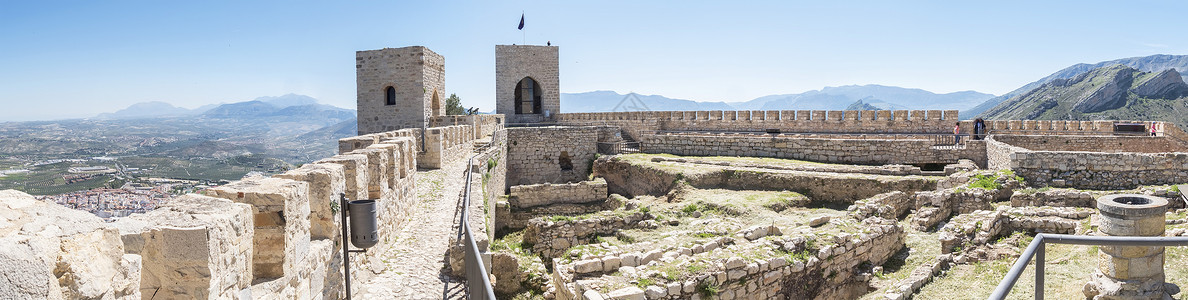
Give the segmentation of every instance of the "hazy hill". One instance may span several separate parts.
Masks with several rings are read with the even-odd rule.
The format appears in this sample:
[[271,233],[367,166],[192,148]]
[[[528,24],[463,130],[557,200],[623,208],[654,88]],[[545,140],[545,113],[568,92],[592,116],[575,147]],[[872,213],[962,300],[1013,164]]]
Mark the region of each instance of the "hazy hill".
[[905,107],[885,102],[881,100],[867,97],[869,98],[860,99],[847,107],[845,110],[902,110],[906,109]]
[[1060,78],[1049,81],[1030,91],[1011,98],[983,113],[989,119],[1087,120],[1112,119],[1164,120],[1182,124],[1188,117],[1188,107],[1184,106],[1188,98],[1188,86],[1180,73],[1172,68],[1157,72],[1146,72],[1119,64],[1094,69],[1071,78]]
[[1171,69],[1175,69],[1180,72],[1183,79],[1188,82],[1188,75],[1184,74],[1188,71],[1188,55],[1164,55],[1160,54],[1142,57],[1135,57],[1106,61],[1093,64],[1080,63],[1066,68],[1000,96],[991,99],[967,111],[962,111],[960,116],[977,116],[988,110],[1009,99],[1032,90],[1055,79],[1068,79],[1098,68],[1115,65],[1124,65],[1145,72],[1156,72]]
[[110,113],[101,113],[95,118],[104,119],[126,119],[145,118],[168,117],[191,115],[202,112],[174,106],[168,103],[157,101],[137,103],[126,108]]
[[318,104],[318,101],[314,98],[309,96],[289,93],[281,96],[264,96],[254,99],[254,101],[258,101],[270,104],[280,108],[292,106],[298,106]]
[[967,91],[939,94],[920,89],[904,88],[900,87],[876,85],[849,85],[837,87],[826,87],[818,91],[813,91],[797,94],[775,95],[760,97],[750,101],[730,104],[741,110],[791,110],[798,109],[831,110],[843,110],[861,99],[876,99],[889,105],[886,107],[898,107],[902,109],[939,110],[965,110],[976,106],[995,96],[993,95],[971,91]]
[[559,96],[563,112],[601,112],[646,110],[657,111],[734,110],[731,106],[723,102],[700,102],[689,100],[668,98],[660,95],[643,95],[632,93],[625,95],[610,91],[595,91],[580,93],[563,93]]
[[844,110],[859,101],[884,109],[933,109],[942,110],[955,109],[959,110],[971,108],[993,97],[993,95],[971,91],[937,94],[925,90],[876,85],[851,85],[838,87],[826,87],[821,90],[795,94],[768,95],[744,102],[701,102],[690,100],[669,98],[657,95],[621,94],[610,91],[598,91],[582,93],[561,93],[561,103],[564,112],[594,112],[629,111],[621,106],[645,107],[650,111],[735,110]]

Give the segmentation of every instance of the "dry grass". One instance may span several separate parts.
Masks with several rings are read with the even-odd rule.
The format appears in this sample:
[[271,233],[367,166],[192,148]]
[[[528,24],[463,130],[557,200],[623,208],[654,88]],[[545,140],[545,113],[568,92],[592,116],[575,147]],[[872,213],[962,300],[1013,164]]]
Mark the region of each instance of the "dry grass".
[[[1047,245],[1047,259],[1045,275],[1045,299],[1080,299],[1084,297],[1082,289],[1090,274],[1095,270],[1097,262],[1097,247],[1078,245]],[[1014,258],[995,261],[956,266],[921,289],[914,299],[983,299],[991,293],[1004,276],[1014,262]],[[1188,247],[1170,247],[1165,250],[1165,268],[1167,281],[1188,287],[1188,269],[1182,266],[1188,266]],[[1033,261],[1027,268],[1009,294],[1007,299],[1034,299],[1035,271]]]

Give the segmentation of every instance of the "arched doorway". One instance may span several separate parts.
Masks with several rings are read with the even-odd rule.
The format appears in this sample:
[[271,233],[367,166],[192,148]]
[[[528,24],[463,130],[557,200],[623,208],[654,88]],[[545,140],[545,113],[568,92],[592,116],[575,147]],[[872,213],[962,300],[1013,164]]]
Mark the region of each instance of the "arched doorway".
[[441,103],[440,98],[436,89],[435,89],[431,96],[431,112],[432,116],[440,116],[444,115]]
[[541,106],[541,96],[542,92],[537,82],[530,77],[525,77],[516,85],[515,92],[515,114],[538,114],[542,113]]

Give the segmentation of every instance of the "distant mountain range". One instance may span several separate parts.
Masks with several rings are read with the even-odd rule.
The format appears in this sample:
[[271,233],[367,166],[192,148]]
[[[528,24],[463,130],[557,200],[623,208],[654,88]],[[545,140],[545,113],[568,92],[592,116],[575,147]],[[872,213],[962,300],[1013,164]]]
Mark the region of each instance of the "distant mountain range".
[[674,99],[656,95],[642,95],[633,93],[621,94],[611,91],[594,91],[581,93],[562,93],[560,99],[562,112],[601,112],[624,111],[637,111],[641,110],[662,111],[705,110],[733,110],[734,108],[724,102],[700,102],[682,99]]
[[222,118],[288,116],[320,116],[325,117],[327,113],[333,118],[341,118],[345,117],[354,118],[355,114],[353,110],[318,103],[316,99],[308,96],[295,94],[287,94],[280,96],[266,96],[243,102],[205,105],[194,109],[181,108],[168,103],[157,101],[137,103],[115,112],[98,114],[95,118],[108,120],[119,119],[166,118],[173,117],[200,116],[216,118]]
[[1099,68],[1115,65],[1124,65],[1145,72],[1158,72],[1169,69],[1175,69],[1181,73],[1181,77],[1188,82],[1188,55],[1161,55],[1156,55],[1118,59],[1091,64],[1080,63],[1066,68],[1007,93],[991,99],[967,111],[962,111],[961,116],[977,116],[1007,100],[1035,89],[1046,83],[1059,79],[1069,79]]
[[625,95],[610,91],[600,91],[581,93],[561,93],[561,103],[564,112],[600,112],[646,110],[659,111],[722,110],[794,110],[798,109],[819,110],[844,110],[858,103],[877,109],[955,109],[960,110],[972,108],[995,96],[994,95],[970,91],[938,94],[923,90],[879,85],[848,85],[850,86],[830,87],[798,94],[785,94],[764,96],[745,102],[703,102],[681,99],[674,99],[656,95],[642,95],[631,93]]
[[1116,64],[1090,70],[1070,78],[1057,78],[1027,92],[1011,98],[988,110],[983,114],[986,119],[1068,120],[1155,120],[1170,121],[1182,124],[1188,120],[1188,86],[1181,74],[1173,68],[1155,72],[1146,72],[1121,64]]

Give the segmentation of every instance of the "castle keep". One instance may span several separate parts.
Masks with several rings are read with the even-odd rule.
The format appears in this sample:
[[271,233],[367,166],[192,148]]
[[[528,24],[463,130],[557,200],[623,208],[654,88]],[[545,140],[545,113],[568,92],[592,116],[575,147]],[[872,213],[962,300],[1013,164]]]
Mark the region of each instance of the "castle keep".
[[445,69],[443,57],[425,47],[419,46],[393,48],[356,52],[358,131],[362,134],[396,130],[406,128],[426,128],[431,118],[444,115]]
[[[500,297],[532,290],[549,299],[852,299],[874,292],[887,299],[904,299],[924,289],[950,266],[999,259],[986,247],[1013,233],[1086,233],[1096,196],[1120,189],[1137,189],[1158,197],[1179,197],[1164,185],[1188,182],[1188,135],[1175,124],[1155,121],[986,121],[986,138],[955,141],[951,129],[956,122],[967,136],[974,123],[958,120],[957,111],[819,111],[662,111],[564,114],[561,109],[558,46],[498,45],[496,51],[496,115],[445,116],[444,58],[423,46],[356,51],[358,136],[338,140],[338,154],[271,177],[251,177],[176,199],[162,208],[112,223],[13,191],[0,192],[0,243],[0,274],[25,274],[22,280],[0,281],[0,298],[144,299],[161,298],[238,299],[342,299],[348,293],[360,298],[412,298],[416,295],[440,295],[441,288],[417,286],[394,269],[426,263],[429,277],[444,268],[454,282],[472,283],[486,273]],[[379,244],[351,256],[352,291],[344,283],[341,235],[339,196],[378,201]],[[910,234],[932,234],[919,239],[939,241],[940,255],[898,263],[906,275],[877,287],[885,263],[907,253]],[[1157,128],[1155,136],[1128,135],[1115,129],[1118,122]],[[449,229],[423,227],[439,220],[451,220]],[[400,254],[424,249],[435,259]],[[446,233],[441,236],[418,235],[435,229]],[[1170,201],[1169,208],[1183,208],[1185,203]],[[417,242],[438,237],[445,243]],[[1168,235],[1188,235],[1173,228]]]
[[496,113],[507,116],[510,123],[535,123],[555,120],[555,115],[560,113],[559,53],[556,46],[508,45],[496,45]]

